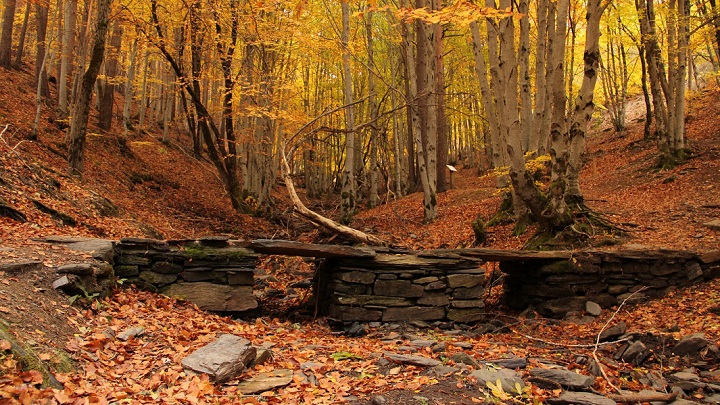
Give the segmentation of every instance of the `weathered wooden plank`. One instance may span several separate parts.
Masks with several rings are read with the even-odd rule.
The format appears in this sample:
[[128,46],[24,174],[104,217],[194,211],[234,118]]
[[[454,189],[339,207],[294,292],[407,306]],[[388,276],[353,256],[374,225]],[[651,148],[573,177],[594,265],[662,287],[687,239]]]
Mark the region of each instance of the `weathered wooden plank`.
[[[520,250],[516,251],[508,250],[486,249],[480,248],[466,248],[464,249],[450,249],[437,251],[438,253],[455,254],[466,257],[478,258],[487,261],[499,262],[506,261],[546,260],[566,260],[572,258],[573,251],[524,251]],[[435,251],[426,251],[430,253]]]
[[258,253],[266,254],[287,255],[306,257],[325,258],[371,258],[376,256],[375,250],[369,249],[364,249],[338,245],[318,244],[312,244],[283,240],[274,240],[260,239],[251,241],[248,247]]

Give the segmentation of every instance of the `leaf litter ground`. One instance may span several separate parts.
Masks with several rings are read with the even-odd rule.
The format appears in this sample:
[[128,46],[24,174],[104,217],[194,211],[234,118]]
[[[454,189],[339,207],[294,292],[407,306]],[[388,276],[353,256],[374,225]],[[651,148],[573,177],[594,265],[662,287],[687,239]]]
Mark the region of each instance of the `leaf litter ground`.
[[[175,140],[163,144],[151,134],[137,134],[125,140],[116,135],[95,133],[88,138],[89,171],[83,181],[64,175],[65,155],[61,132],[49,122],[50,114],[44,111],[38,142],[26,142],[34,109],[30,73],[12,74],[2,71],[0,77],[0,118],[10,126],[0,143],[0,198],[28,216],[24,224],[0,217],[1,263],[32,259],[43,262],[43,270],[33,275],[0,274],[0,316],[13,322],[13,332],[52,367],[61,348],[73,356],[76,372],[58,374],[64,390],[42,389],[37,372],[19,372],[17,361],[6,354],[1,357],[0,400],[9,403],[367,403],[369,394],[384,393],[391,403],[473,403],[486,401],[486,394],[463,375],[437,378],[414,366],[378,364],[384,352],[397,352],[413,338],[427,338],[449,342],[445,353],[420,352],[443,361],[462,350],[479,360],[515,355],[536,363],[546,359],[581,371],[586,367],[577,360],[588,357],[590,348],[572,346],[592,344],[610,313],[586,324],[508,317],[509,333],[476,335],[470,331],[451,332],[402,326],[401,332],[370,328],[368,336],[352,338],[336,333],[321,321],[288,322],[265,316],[249,323],[200,312],[193,305],[128,289],[81,312],[48,287],[55,267],[68,261],[89,259],[65,249],[32,242],[30,238],[56,234],[116,238],[124,236],[183,238],[226,232],[240,238],[291,237],[311,241],[329,237],[317,231],[296,234],[298,219],[285,216],[273,224],[233,213],[210,166],[191,157]],[[623,135],[598,131],[588,142],[589,159],[581,181],[590,205],[630,230],[630,243],[705,251],[718,248],[718,233],[701,225],[720,216],[720,195],[717,191],[720,168],[718,89],[707,89],[691,101],[687,135],[696,157],[673,171],[652,172],[654,144],[642,140],[640,123]],[[479,215],[488,218],[500,203],[492,176],[478,176],[476,169],[461,169],[455,180],[456,188],[440,195],[440,219],[423,226],[419,193],[358,214],[353,226],[371,230],[395,243],[416,248],[469,246],[473,238],[469,223]],[[276,369],[290,368],[296,373],[292,385],[257,396],[243,397],[235,392],[234,382],[217,388],[201,376],[190,376],[179,368],[180,358],[222,333],[235,333],[259,344],[273,345],[274,361],[245,373],[241,379]],[[650,303],[623,308],[615,320],[628,323],[630,331],[675,337],[701,331],[717,344],[720,333],[715,309],[720,303],[717,280]],[[288,285],[311,274],[308,264],[281,260],[272,266],[258,295],[273,313],[286,313],[302,300],[302,294],[293,294]],[[518,248],[527,240],[528,234],[513,238],[510,224],[490,228],[489,247]],[[643,388],[631,378],[632,367],[621,364],[606,368],[614,385],[634,390]],[[124,343],[112,337],[120,330],[138,325],[145,327],[147,333]],[[32,200],[74,217],[78,225],[68,226],[60,218],[40,211]],[[649,362],[665,374],[689,365],[685,360],[664,358],[663,368]],[[530,394],[538,401],[554,394],[535,386]],[[605,380],[597,378],[594,388],[601,392],[609,391]],[[282,193],[275,192],[280,212],[287,204]],[[332,199],[315,203],[335,213]],[[346,352],[354,355],[337,362],[331,355]],[[16,95],[16,88],[25,88],[26,97]]]

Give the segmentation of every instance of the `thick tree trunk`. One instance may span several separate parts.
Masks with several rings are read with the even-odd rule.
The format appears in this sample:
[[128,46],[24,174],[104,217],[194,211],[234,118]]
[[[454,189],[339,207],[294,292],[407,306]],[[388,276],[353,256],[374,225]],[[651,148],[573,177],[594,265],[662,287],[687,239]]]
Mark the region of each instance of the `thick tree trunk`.
[[39,86],[41,96],[47,100],[50,96],[47,74],[43,63],[47,49],[46,39],[47,35],[48,13],[48,5],[41,3],[36,3],[35,7],[36,15],[36,62],[35,85]]
[[67,0],[64,4],[64,23],[62,41],[64,51],[61,56],[60,71],[58,81],[58,118],[64,120],[69,117],[69,105],[68,78],[73,76],[72,73],[74,61],[75,47],[75,32],[77,21],[77,0]]
[[2,27],[0,34],[0,67],[11,68],[12,33],[14,25],[14,19],[17,1],[18,0],[4,0],[5,6],[3,10]]
[[355,169],[356,153],[356,146],[354,128],[354,110],[353,103],[354,97],[353,93],[350,61],[351,57],[349,46],[350,28],[350,15],[349,0],[341,0],[342,16],[342,23],[341,42],[343,49],[343,54],[342,58],[344,93],[345,104],[349,106],[345,110],[347,134],[346,132],[345,155],[345,164],[343,169],[341,199],[341,210],[342,222],[347,223],[349,222],[354,213],[356,201]]
[[84,153],[87,127],[92,91],[103,60],[109,21],[109,16],[112,0],[99,0],[97,12],[95,32],[90,62],[87,69],[83,75],[77,99],[73,111],[73,119],[69,130],[68,155],[69,173],[79,175],[83,173]]

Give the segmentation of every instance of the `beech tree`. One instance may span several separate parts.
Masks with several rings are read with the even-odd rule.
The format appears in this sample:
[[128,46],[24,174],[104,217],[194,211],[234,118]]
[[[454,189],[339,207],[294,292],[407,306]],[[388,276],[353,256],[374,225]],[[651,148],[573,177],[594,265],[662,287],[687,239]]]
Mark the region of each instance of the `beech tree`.
[[2,27],[0,33],[0,67],[10,68],[11,64],[12,35],[14,24],[14,19],[17,0],[5,0],[4,3],[5,4],[2,16]]

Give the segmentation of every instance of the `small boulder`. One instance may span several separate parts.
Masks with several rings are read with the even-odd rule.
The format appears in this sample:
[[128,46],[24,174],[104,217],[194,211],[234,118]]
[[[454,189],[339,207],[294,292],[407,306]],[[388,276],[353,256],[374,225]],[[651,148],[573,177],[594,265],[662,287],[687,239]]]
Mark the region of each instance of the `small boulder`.
[[599,336],[599,342],[605,342],[612,341],[617,339],[626,333],[627,329],[625,322],[621,322],[617,324],[602,331]]
[[530,371],[531,376],[547,379],[556,382],[567,389],[574,390],[572,389],[580,390],[588,388],[594,383],[594,378],[590,376],[580,374],[572,371],[561,369],[549,369],[535,368]]
[[696,333],[694,334],[686,335],[678,342],[672,350],[672,353],[680,356],[697,354],[701,350],[708,346],[709,342],[703,333]]
[[624,351],[621,357],[624,362],[633,364],[637,366],[641,365],[649,356],[650,352],[647,348],[643,343],[639,341],[635,341]]
[[425,367],[433,367],[442,364],[442,362],[434,359],[418,355],[405,355],[401,354],[385,353],[384,356],[393,361],[401,363]]
[[514,393],[518,391],[517,387],[523,388],[525,384],[519,374],[513,370],[502,368],[496,369],[485,368],[473,371],[469,374],[476,379],[481,388],[486,388],[488,382],[495,384],[499,381],[504,391],[508,393]]
[[117,339],[124,341],[126,341],[132,337],[134,338],[143,334],[144,334],[145,330],[143,327],[131,327],[122,331],[117,335]]
[[592,301],[587,301],[585,305],[585,309],[586,313],[592,316],[598,316],[601,314],[602,310],[601,306],[598,304]]
[[256,349],[249,340],[230,334],[223,334],[213,342],[195,351],[183,359],[181,363],[184,368],[200,373],[208,374],[212,380],[218,383],[223,383],[239,375],[256,356]]
[[293,378],[293,370],[281,369],[261,374],[253,378],[240,382],[237,387],[239,392],[245,395],[251,395],[269,391],[276,388],[285,386],[291,383]]

